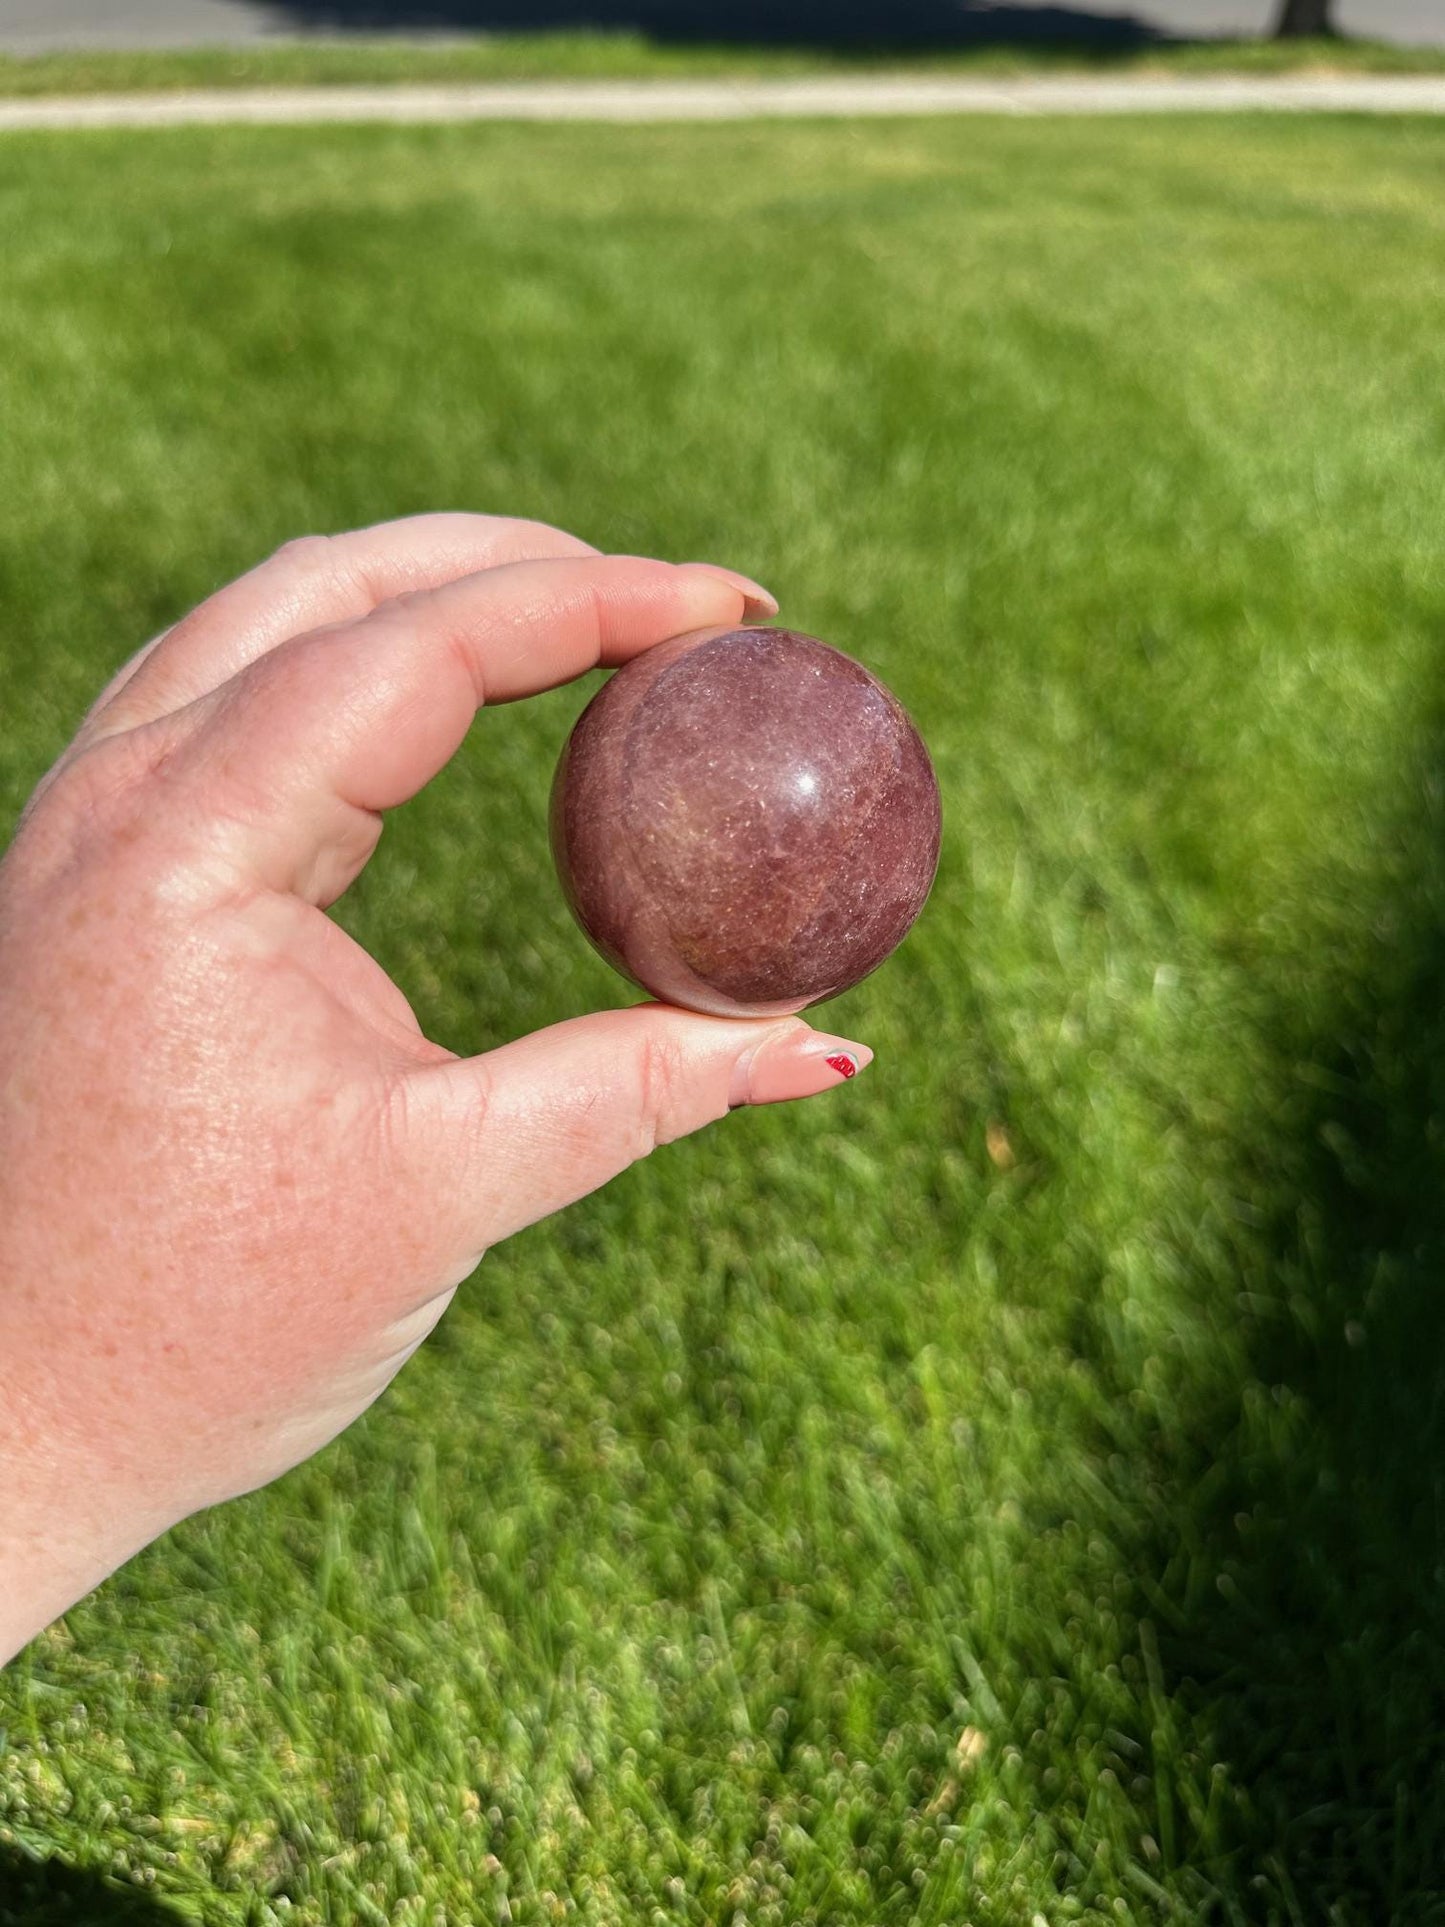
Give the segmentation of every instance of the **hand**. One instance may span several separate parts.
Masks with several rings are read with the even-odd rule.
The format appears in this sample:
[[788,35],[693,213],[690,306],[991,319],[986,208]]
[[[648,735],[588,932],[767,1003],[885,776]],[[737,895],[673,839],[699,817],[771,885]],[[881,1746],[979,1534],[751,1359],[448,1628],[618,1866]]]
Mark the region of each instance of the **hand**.
[[24,813],[0,880],[0,1661],[151,1538],[191,1512],[265,1483],[320,1448],[380,1394],[490,1246],[735,1104],[804,1095],[840,1081],[828,1057],[867,1050],[787,1021],[724,1021],[649,1005],[582,1017],[468,1060],[424,1038],[401,990],[324,912],[368,861],[388,810],[415,794],[460,745],[478,706],[519,698],[693,629],[775,612],[771,597],[727,570],[610,556],[537,523],[440,515],[290,545],[150,644],[109,686]]

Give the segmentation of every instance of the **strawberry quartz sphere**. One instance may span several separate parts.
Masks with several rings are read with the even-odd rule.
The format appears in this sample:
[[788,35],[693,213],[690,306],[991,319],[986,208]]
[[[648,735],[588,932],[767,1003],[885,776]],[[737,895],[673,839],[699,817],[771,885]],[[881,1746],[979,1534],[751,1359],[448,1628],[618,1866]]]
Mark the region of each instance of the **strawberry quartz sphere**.
[[895,696],[861,664],[816,638],[781,628],[752,627],[679,636],[631,660],[604,685],[577,722],[559,761],[550,804],[553,853],[567,900],[587,937],[613,966],[662,1001],[717,1015],[751,1016],[789,1013],[855,985],[895,950],[926,901],[938,861],[941,821],[938,785],[923,741]]

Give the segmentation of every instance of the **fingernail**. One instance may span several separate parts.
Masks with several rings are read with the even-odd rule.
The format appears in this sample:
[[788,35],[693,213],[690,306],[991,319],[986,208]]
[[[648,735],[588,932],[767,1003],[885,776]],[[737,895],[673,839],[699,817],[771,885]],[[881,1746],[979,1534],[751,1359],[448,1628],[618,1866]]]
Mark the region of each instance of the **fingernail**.
[[873,1053],[866,1045],[804,1029],[770,1037],[740,1058],[734,1070],[730,1099],[731,1106],[772,1103],[811,1096],[850,1080],[873,1060]]
[[780,603],[762,585],[737,572],[707,563],[694,563],[686,565],[700,570],[726,583],[741,593],[745,598],[744,620],[759,620],[778,615]]

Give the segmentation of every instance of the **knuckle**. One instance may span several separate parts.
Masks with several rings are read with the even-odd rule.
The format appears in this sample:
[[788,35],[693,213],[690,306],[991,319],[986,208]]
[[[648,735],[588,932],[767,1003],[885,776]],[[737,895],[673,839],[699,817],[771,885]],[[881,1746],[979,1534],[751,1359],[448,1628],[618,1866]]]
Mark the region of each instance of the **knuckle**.
[[354,534],[325,535],[312,533],[291,538],[276,551],[269,566],[279,565],[294,577],[311,584],[321,585],[347,605],[347,615],[341,620],[351,620],[366,613],[379,599],[367,566],[366,550]]
[[163,766],[174,745],[164,745],[152,729],[101,736],[73,747],[42,781],[26,807],[16,833],[15,848],[37,875],[52,877],[81,863],[110,860],[103,854],[142,842],[153,813],[146,795],[148,783]]
[[364,542],[353,533],[339,536],[294,536],[278,548],[273,563],[281,563],[292,575],[323,586],[350,606],[346,621],[366,614],[381,598]]
[[272,561],[287,564],[309,574],[330,568],[335,548],[335,537],[312,533],[289,538],[274,551]]
[[142,744],[139,731],[123,731],[96,736],[73,747],[55,768],[36,797],[36,808],[57,817],[91,825],[111,820],[132,799],[138,787],[151,774],[155,763],[154,750]]

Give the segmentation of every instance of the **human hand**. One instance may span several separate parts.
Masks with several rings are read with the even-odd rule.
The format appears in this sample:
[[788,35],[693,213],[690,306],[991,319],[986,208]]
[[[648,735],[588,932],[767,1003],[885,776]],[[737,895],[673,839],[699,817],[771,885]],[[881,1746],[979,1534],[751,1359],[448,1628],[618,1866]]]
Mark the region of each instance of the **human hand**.
[[770,597],[730,571],[599,554],[577,539],[535,523],[451,514],[291,544],[150,644],[108,687],[26,809],[0,877],[0,1662],[147,1541],[192,1512],[267,1482],[332,1439],[382,1391],[492,1244],[598,1186],[641,1155],[744,1104],[828,1089],[870,1059],[864,1047],[815,1033],[799,1019],[739,1022],[646,1005],[577,1018],[468,1060],[425,1038],[398,986],[324,913],[372,855],[385,812],[413,795],[454,754],[479,706],[520,698],[683,632],[775,612]]

